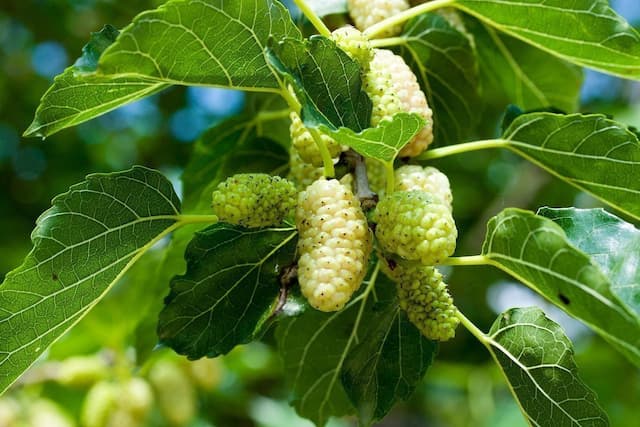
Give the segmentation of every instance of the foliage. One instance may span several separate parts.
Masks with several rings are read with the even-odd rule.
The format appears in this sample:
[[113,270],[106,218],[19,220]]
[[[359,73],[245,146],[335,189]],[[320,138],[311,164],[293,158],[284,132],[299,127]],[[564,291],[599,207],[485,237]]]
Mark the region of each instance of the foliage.
[[[334,417],[356,416],[364,426],[381,421],[397,403],[421,393],[425,374],[438,370],[438,349],[446,360],[449,349],[472,337],[489,351],[529,425],[609,425],[608,408],[579,373],[570,337],[538,307],[510,308],[500,314],[486,334],[472,320],[478,311],[471,296],[481,297],[483,291],[455,289],[458,321],[470,335],[460,334],[453,343],[439,344],[424,337],[401,308],[390,268],[402,261],[380,251],[372,256],[365,282],[344,309],[329,314],[316,311],[299,295],[296,279],[297,231],[289,219],[265,228],[245,228],[220,222],[209,212],[212,191],[225,177],[250,171],[286,176],[289,160],[288,118],[290,111],[299,114],[322,153],[325,177],[350,178],[365,210],[375,209],[378,196],[370,192],[364,159],[380,161],[386,185],[379,196],[393,192],[394,167],[406,162],[449,168],[450,156],[472,159],[450,175],[461,239],[476,227],[488,228],[480,254],[441,259],[441,266],[453,268],[450,283],[461,284],[465,266],[494,266],[588,327],[627,359],[624,364],[640,367],[640,143],[637,130],[602,113],[578,113],[581,66],[633,81],[640,80],[640,34],[602,0],[530,1],[439,0],[423,3],[362,31],[373,47],[394,49],[413,70],[433,110],[435,147],[412,159],[397,159],[401,149],[428,124],[422,116],[407,110],[371,128],[372,108],[361,65],[333,42],[324,21],[346,20],[346,2],[295,2],[319,34],[303,22],[296,22],[280,0],[170,0],[137,16],[120,30],[108,25],[92,35],[80,58],[53,80],[24,135],[45,137],[97,118],[128,103],[183,85],[244,90],[247,101],[243,112],[214,124],[201,135],[184,167],[180,197],[165,173],[142,166],[88,177],[52,200],[54,205],[39,218],[32,235],[33,249],[0,286],[0,392],[29,377],[31,365],[35,370],[78,353],[95,353],[104,343],[94,337],[88,324],[101,325],[98,314],[117,310],[110,299],[127,302],[119,310],[140,312],[113,324],[127,331],[118,336],[122,348],[136,348],[137,361],[120,362],[87,381],[85,409],[92,394],[142,425],[166,419],[185,426],[196,418],[194,365],[152,349],[157,342],[193,360],[227,355],[230,361],[245,343],[260,351],[260,341],[278,349],[293,406],[299,415],[323,426]],[[559,209],[544,207],[537,212],[508,208],[483,212],[491,191],[472,177],[491,169],[494,164],[533,164],[564,185],[562,196],[541,193],[542,204],[570,206]],[[620,213],[571,207],[578,192]],[[320,135],[328,135],[346,148],[336,163],[325,153]],[[123,397],[135,383],[154,404],[135,406]],[[125,381],[115,371],[133,371],[137,362],[143,383]],[[183,390],[184,406],[167,404],[167,390]],[[405,28],[397,37],[377,38],[399,23]],[[457,252],[477,252],[478,247],[461,241]],[[213,378],[200,388],[220,383],[210,371],[201,378]],[[82,412],[84,423],[101,410]],[[486,313],[477,317],[477,324],[488,327]],[[69,386],[69,379],[45,378]],[[51,360],[35,363],[46,352]]]

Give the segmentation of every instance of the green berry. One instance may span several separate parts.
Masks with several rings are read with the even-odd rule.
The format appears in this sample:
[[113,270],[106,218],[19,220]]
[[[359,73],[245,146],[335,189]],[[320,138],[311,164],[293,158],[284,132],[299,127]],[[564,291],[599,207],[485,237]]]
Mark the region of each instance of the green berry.
[[295,207],[297,191],[293,183],[280,177],[263,174],[237,174],[220,183],[212,195],[212,206],[214,214],[218,216],[219,220],[225,222],[246,227],[262,227],[280,224],[283,220]]
[[347,25],[332,32],[332,37],[337,46],[344,51],[353,59],[359,63],[363,70],[368,69],[370,63],[373,58],[373,50],[368,39],[358,30],[351,25]]
[[84,427],[105,427],[109,425],[110,415],[117,407],[118,401],[118,388],[116,384],[108,381],[101,381],[93,385],[86,396],[82,407],[81,416],[81,422]]
[[453,254],[456,245],[457,231],[450,209],[428,194],[421,191],[401,191],[385,196],[378,204],[373,218],[376,223],[376,236],[382,249],[389,253],[396,254],[406,260],[418,261],[424,265],[435,265]]
[[[290,115],[291,122],[290,127],[290,133],[293,147],[297,150],[302,160],[315,166],[322,166],[323,162],[319,147],[309,131],[305,126],[298,114],[292,112]],[[321,139],[324,143],[332,158],[339,156],[342,150],[342,146],[329,136],[322,134]]]
[[[409,5],[407,0],[348,0],[349,13],[357,28],[363,31],[375,24],[409,9]],[[380,34],[380,37],[391,37],[399,34],[402,30],[402,26],[398,25],[391,28]]]
[[298,280],[303,294],[314,308],[323,311],[336,311],[342,309],[360,285],[366,273],[372,242],[366,219],[358,201],[350,190],[334,179],[328,180],[321,178],[300,193],[296,215],[296,223],[299,233],[298,250],[300,257],[298,264]]
[[425,192],[433,196],[451,209],[453,197],[451,191],[450,184],[447,176],[434,167],[423,167],[415,165],[405,165],[395,170],[395,191],[411,191],[416,190]]
[[168,360],[161,360],[154,364],[149,373],[149,380],[153,387],[158,406],[168,425],[179,426],[184,426],[191,422],[196,415],[197,411],[197,397],[195,388],[184,371],[176,364]]
[[397,283],[400,307],[406,312],[409,319],[421,332],[424,336],[432,340],[446,341],[454,337],[459,321],[456,315],[457,311],[447,286],[437,268],[402,262],[392,265],[387,261],[383,259],[381,263],[384,272]]
[[295,184],[298,189],[302,190],[313,183],[315,181],[323,176],[324,171],[322,167],[316,167],[302,160],[297,150],[293,147],[291,147],[290,154],[289,169],[289,173],[287,177],[290,180]]
[[370,64],[370,68],[365,77],[365,90],[373,102],[372,121],[372,126],[377,126],[382,120],[390,120],[396,114],[402,112],[420,114],[426,121],[426,126],[398,153],[402,157],[415,157],[422,153],[433,140],[433,128],[432,111],[428,105],[426,97],[420,86],[414,73],[401,57],[388,50],[380,49],[375,49],[373,59]]
[[381,162],[371,158],[366,158],[365,162],[367,170],[367,174],[369,185],[372,191],[373,191],[381,196],[384,192],[386,184],[386,170],[384,164]]

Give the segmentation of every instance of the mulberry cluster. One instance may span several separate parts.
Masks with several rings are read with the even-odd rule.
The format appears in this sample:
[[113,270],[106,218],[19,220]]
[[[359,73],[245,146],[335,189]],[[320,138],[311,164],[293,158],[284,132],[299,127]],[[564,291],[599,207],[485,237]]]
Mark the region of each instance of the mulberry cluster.
[[300,193],[296,214],[296,223],[299,233],[298,251],[300,255],[298,266],[298,278],[302,293],[313,307],[322,311],[336,311],[342,309],[360,285],[366,273],[368,261],[372,245],[372,240],[365,216],[352,192],[338,181],[321,178]]
[[348,25],[337,29],[332,33],[332,37],[337,46],[349,55],[353,59],[359,63],[363,69],[368,69],[370,63],[373,58],[373,50],[368,39],[362,33],[362,32],[352,26]]
[[[409,9],[409,4],[407,0],[348,0],[349,13],[357,28],[363,31],[375,24]],[[402,26],[396,26],[379,35],[382,37],[390,37],[396,35],[401,32]]]
[[438,199],[451,210],[453,197],[451,191],[450,184],[447,176],[434,167],[424,167],[413,165],[405,165],[395,170],[395,191],[423,191]]
[[[314,139],[309,131],[304,125],[299,115],[293,112],[290,115],[291,122],[290,127],[290,133],[293,147],[297,150],[302,160],[315,166],[321,166],[323,163],[320,151]],[[334,139],[326,135],[321,135],[321,138],[328,150],[332,158],[336,157],[341,153],[342,149],[341,145],[337,143]]]
[[295,186],[292,182],[277,176],[272,176],[265,174],[237,174],[220,183],[212,195],[212,206],[214,214],[218,216],[219,220],[225,222],[246,227],[262,227],[280,224],[287,215],[295,208],[297,191]]
[[391,268],[384,260],[382,264],[385,273],[397,282],[400,307],[405,310],[409,319],[421,332],[424,336],[432,340],[446,341],[454,337],[459,321],[456,315],[457,311],[447,287],[443,280],[442,276],[435,267],[425,266],[400,262]]
[[374,220],[376,224],[376,236],[381,247],[384,251],[398,255],[406,260],[418,261],[424,265],[434,265],[452,255],[456,247],[457,230],[449,208],[425,192],[419,191],[400,191],[384,197],[378,205],[374,214]]
[[402,157],[415,157],[422,153],[433,140],[433,128],[432,111],[428,105],[426,97],[420,86],[414,73],[401,57],[388,50],[376,49],[368,71],[365,76],[365,90],[373,102],[372,123],[373,127],[383,120],[389,120],[398,112],[415,113],[421,115],[426,121],[426,126],[398,153]]

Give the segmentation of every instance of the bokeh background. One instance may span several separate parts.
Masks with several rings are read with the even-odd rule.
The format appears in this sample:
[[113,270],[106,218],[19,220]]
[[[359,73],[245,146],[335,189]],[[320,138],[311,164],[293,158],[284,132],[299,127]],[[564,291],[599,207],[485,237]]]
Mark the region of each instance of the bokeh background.
[[[42,140],[21,138],[22,132],[29,126],[40,98],[55,77],[76,60],[90,33],[109,23],[121,29],[140,11],[160,5],[161,0],[1,0],[0,5],[0,242],[0,279],[19,264],[31,247],[29,236],[37,216],[49,207],[51,199],[90,173],[122,170],[139,163],[165,172],[180,191],[180,174],[190,155],[193,141],[210,125],[243,109],[244,94],[228,90],[178,87],[127,106],[89,122]],[[154,382],[154,414],[148,425],[239,426],[310,426],[288,407],[280,362],[269,345],[257,343],[240,348],[223,358],[195,366],[160,350],[152,363],[138,371],[129,355],[124,332],[116,333],[107,326],[118,311],[106,301],[101,312],[75,339],[69,338],[50,353],[57,364],[75,354],[96,356],[109,369],[127,372],[108,375],[139,375],[152,380],[154,369],[172,370],[189,390],[182,393],[192,398],[190,416],[174,420],[161,409],[161,393]],[[567,317],[503,274],[490,268],[476,267],[448,271],[453,294],[465,313],[486,330],[498,313],[512,306],[542,305],[551,317],[561,323],[574,342],[582,377],[598,394],[615,427],[640,425],[640,372],[579,323]],[[399,407],[381,424],[389,426],[525,426],[516,405],[487,353],[463,330],[455,340],[442,346],[439,358],[412,399]],[[461,230],[458,253],[465,255],[478,253],[488,218],[507,206],[535,209],[542,205],[592,207],[599,203],[506,152],[488,150],[439,161],[436,165],[448,174],[454,188],[456,218]],[[89,386],[51,380],[57,376],[41,369],[30,376],[0,401],[0,425],[72,426],[80,419]],[[629,125],[640,127],[640,85],[586,70],[580,108],[586,112],[604,112]],[[636,26],[640,25],[640,3],[636,0],[611,0],[612,6]],[[2,418],[13,410],[23,413],[21,424]],[[49,413],[36,421],[26,412]],[[352,420],[339,420],[333,425],[351,425]],[[134,285],[144,286],[144,279]]]

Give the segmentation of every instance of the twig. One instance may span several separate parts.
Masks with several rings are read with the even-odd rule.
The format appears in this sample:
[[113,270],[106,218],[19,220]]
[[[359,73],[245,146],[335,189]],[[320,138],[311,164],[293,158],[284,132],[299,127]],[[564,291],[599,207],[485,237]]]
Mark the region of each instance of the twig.
[[364,157],[351,149],[345,153],[345,159],[351,170],[353,170],[355,177],[355,185],[356,195],[359,199],[362,207],[365,211],[375,208],[378,202],[378,195],[370,189]]

